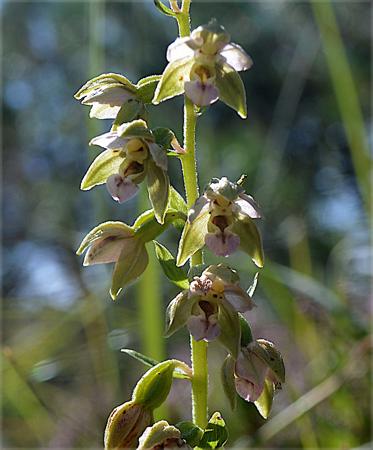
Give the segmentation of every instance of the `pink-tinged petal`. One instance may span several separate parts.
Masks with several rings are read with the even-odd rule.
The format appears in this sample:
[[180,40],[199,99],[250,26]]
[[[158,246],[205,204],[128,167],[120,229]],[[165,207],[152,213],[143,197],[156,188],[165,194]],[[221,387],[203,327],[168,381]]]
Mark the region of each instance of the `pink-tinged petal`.
[[134,98],[134,95],[125,89],[121,87],[112,87],[114,88],[98,89],[91,92],[86,96],[82,102],[82,104],[92,105],[92,104],[96,103],[104,105],[117,106],[122,106],[124,102],[131,98]]
[[215,233],[207,233],[205,237],[205,243],[210,250],[217,256],[228,256],[235,252],[238,248],[240,244],[240,238],[236,235],[226,230],[225,229],[224,233],[219,232]]
[[218,322],[217,315],[214,314],[209,317],[208,322],[208,326],[205,333],[205,340],[208,341],[212,341],[216,339],[220,334],[220,328]]
[[103,104],[95,103],[94,102],[90,111],[89,115],[91,118],[104,119],[115,119],[121,107],[119,106],[111,106]]
[[224,57],[227,63],[237,71],[244,71],[249,69],[253,64],[251,57],[246,53],[242,47],[237,44],[233,43],[229,43],[220,51],[220,55]]
[[209,83],[203,83],[197,79],[193,81],[188,81],[184,83],[184,88],[186,96],[197,106],[207,106],[213,103],[218,100],[219,96],[219,92],[217,88],[213,84]]
[[239,207],[239,211],[240,213],[249,217],[253,219],[261,218],[262,217],[260,209],[258,205],[254,199],[249,195],[243,193],[239,194],[239,199],[238,199],[233,203]]
[[188,221],[191,223],[201,214],[205,213],[208,210],[210,201],[204,196],[200,196],[196,201],[192,207],[189,211],[188,216]]
[[250,311],[255,305],[250,296],[242,289],[239,286],[231,285],[230,286],[226,286],[224,290],[224,294],[226,299],[236,311],[243,313],[243,312]]
[[151,155],[156,165],[166,171],[167,169],[168,164],[167,155],[164,149],[157,144],[155,143],[148,143],[148,147]]
[[260,396],[264,388],[264,384],[263,386],[256,385],[243,379],[237,378],[235,380],[235,387],[237,392],[240,396],[242,398],[248,402],[255,402]]
[[114,200],[120,203],[123,203],[134,196],[138,190],[138,186],[129,179],[127,178],[123,178],[118,174],[114,174],[109,177],[106,182],[107,189]]
[[182,58],[188,57],[189,56],[193,58],[195,45],[194,40],[190,37],[185,37],[181,38],[177,38],[172,44],[170,44],[167,50],[167,61],[172,62]]
[[259,397],[264,388],[265,380],[268,373],[268,368],[266,364],[249,350],[244,351],[246,352],[241,352],[239,355],[235,365],[235,381],[238,394],[247,401],[256,401]]
[[193,315],[188,319],[187,324],[187,326],[190,333],[196,341],[199,341],[205,338],[206,331],[208,327],[208,323],[204,315],[199,315],[197,316]]
[[92,145],[97,145],[104,148],[111,149],[115,149],[122,148],[124,147],[128,140],[129,139],[123,138],[118,136],[117,132],[111,131],[96,137],[95,137],[91,140],[89,144]]
[[110,236],[105,238],[96,240],[89,248],[85,256],[83,264],[85,266],[99,264],[112,263],[117,261],[125,244],[128,239],[118,236]]

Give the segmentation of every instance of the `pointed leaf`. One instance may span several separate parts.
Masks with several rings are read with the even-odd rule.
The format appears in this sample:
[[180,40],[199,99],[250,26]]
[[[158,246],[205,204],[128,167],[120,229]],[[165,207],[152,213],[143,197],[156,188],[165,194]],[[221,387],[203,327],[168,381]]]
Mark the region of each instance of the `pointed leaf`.
[[220,334],[218,340],[222,343],[236,360],[239,352],[241,335],[239,318],[238,314],[227,301],[221,301],[219,308],[218,321],[220,329]]
[[221,377],[223,389],[229,402],[233,411],[236,407],[237,399],[236,391],[235,387],[234,374],[235,361],[231,355],[228,355],[224,361],[222,366],[221,373]]
[[176,426],[179,430],[181,433],[181,438],[186,441],[189,446],[193,447],[197,446],[200,441],[203,434],[203,430],[192,422],[190,421],[183,421],[178,423],[177,422]]
[[274,385],[270,380],[266,379],[263,391],[260,396],[254,403],[258,411],[263,418],[266,419],[268,418],[270,413],[273,401],[274,393]]
[[210,216],[208,210],[196,217],[194,221],[191,224],[188,220],[185,224],[182,235],[180,240],[179,245],[177,260],[177,265],[180,266],[184,265],[185,263],[191,256],[205,245],[205,237],[208,231],[207,227]]
[[177,295],[170,303],[167,308],[166,313],[166,329],[165,336],[168,337],[175,333],[178,330],[185,325],[189,317],[190,317],[192,308],[196,300],[192,298],[189,298],[188,291],[186,290]]
[[176,260],[166,247],[156,241],[153,241],[155,246],[156,257],[160,263],[164,273],[169,280],[182,289],[188,289],[189,283],[187,275],[185,271],[181,268],[176,266]]
[[263,267],[264,263],[264,258],[261,237],[259,232],[253,220],[247,217],[235,221],[232,227],[232,232],[236,234],[240,237],[240,248],[245,252],[250,255],[254,263],[259,267]]
[[175,134],[170,129],[163,127],[158,127],[153,129],[152,128],[153,135],[157,144],[166,150],[170,148],[172,140],[175,138]]
[[152,367],[158,364],[159,362],[151,358],[131,349],[129,349],[123,348],[125,349],[121,349],[121,352],[125,353],[137,360],[141,362],[147,366]]
[[167,209],[169,193],[169,188],[170,184],[168,175],[163,169],[158,166],[150,159],[148,163],[147,178],[147,184],[149,196],[150,201],[153,207],[156,219],[159,223],[163,224],[165,215]]
[[193,58],[188,57],[179,59],[168,64],[157,87],[153,100],[153,104],[158,104],[163,101],[181,94],[184,92],[184,83],[185,79],[189,79],[190,70],[194,62]]
[[152,103],[152,99],[153,99],[156,88],[161,78],[161,75],[152,75],[154,76],[149,76],[142,79],[138,82],[137,87],[137,98],[143,102],[144,103]]
[[219,412],[215,412],[209,421],[207,425],[202,438],[198,445],[199,448],[206,449],[217,449],[222,448],[228,439],[228,431],[224,420]]
[[219,99],[238,112],[241,118],[247,118],[246,95],[244,86],[238,72],[226,63],[222,64],[217,67],[216,76],[216,85],[219,90]]
[[183,212],[186,216],[188,213],[188,208],[186,203],[184,199],[179,193],[172,185],[170,188],[170,192],[169,207],[178,211],[179,211]]
[[125,158],[125,153],[118,149],[110,150],[110,149],[104,151],[97,156],[88,169],[83,179],[82,180],[80,188],[83,190],[88,190],[94,187],[94,186],[106,183],[106,181],[110,176],[119,172],[120,165],[121,165]]

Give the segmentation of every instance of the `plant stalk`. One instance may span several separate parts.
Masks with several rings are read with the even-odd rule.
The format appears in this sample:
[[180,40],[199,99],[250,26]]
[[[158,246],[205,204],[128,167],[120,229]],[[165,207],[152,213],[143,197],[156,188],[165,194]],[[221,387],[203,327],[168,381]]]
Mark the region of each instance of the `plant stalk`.
[[[208,393],[208,375],[207,352],[207,342],[203,341],[195,341],[191,335],[190,337],[192,369],[193,373],[192,384],[192,406],[193,420],[195,424],[204,429],[207,423],[208,409],[207,401]],[[185,96],[184,111],[184,148],[186,152],[181,159],[184,183],[188,208],[191,208],[194,203],[199,196],[195,138],[197,117],[195,112],[193,103]],[[179,37],[190,36],[190,18],[189,14],[190,0],[184,0],[181,12],[176,15],[179,29]],[[190,266],[198,265],[202,263],[202,252],[199,251],[191,257]]]

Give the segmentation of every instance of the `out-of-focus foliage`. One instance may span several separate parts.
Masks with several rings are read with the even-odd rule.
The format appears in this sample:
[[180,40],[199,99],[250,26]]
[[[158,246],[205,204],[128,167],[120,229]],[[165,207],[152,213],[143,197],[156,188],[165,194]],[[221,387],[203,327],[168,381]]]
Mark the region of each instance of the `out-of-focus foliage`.
[[[89,193],[79,191],[80,179],[98,150],[87,147],[87,141],[110,126],[88,119],[89,107],[81,107],[72,95],[87,79],[102,72],[122,72],[135,83],[142,76],[161,73],[166,64],[165,51],[177,32],[173,19],[161,15],[151,2],[6,2],[0,7],[3,18],[3,304],[3,445],[7,448],[93,448],[102,446],[103,429],[111,409],[130,398],[131,390],[144,368],[119,350],[125,346],[141,350],[142,332],[134,286],[114,304],[109,297],[110,268],[99,266],[83,270],[74,250],[86,232],[101,221],[116,220],[132,223],[138,209],[136,198],[122,207],[113,202],[102,186]],[[267,338],[281,348],[287,369],[287,382],[275,400],[269,420],[265,423],[253,406],[238,399],[238,412],[233,415],[221,389],[219,374],[224,355],[215,344],[210,346],[210,393],[211,411],[220,410],[229,427],[230,445],[245,448],[252,444],[266,448],[353,448],[370,442],[370,407],[368,363],[370,349],[368,300],[370,267],[368,226],[355,172],[360,156],[351,157],[351,148],[345,135],[338,96],[352,96],[331,78],[314,10],[309,3],[277,1],[269,2],[195,2],[192,6],[193,27],[216,17],[252,57],[255,67],[241,75],[247,88],[248,120],[240,121],[225,104],[218,103],[201,116],[197,142],[201,187],[214,175],[238,179],[241,173],[249,174],[245,189],[256,197],[265,213],[262,229],[267,260],[254,298],[258,308],[248,314],[255,338]],[[369,120],[370,30],[368,2],[334,2],[333,7],[357,91],[367,134],[371,133]],[[151,126],[171,127],[181,142],[181,98],[151,108]],[[189,419],[189,394],[184,380],[175,382],[166,419],[171,423]],[[167,348],[169,356],[189,361],[186,332],[180,331]],[[161,272],[164,308],[178,291]],[[170,158],[170,178],[177,189],[182,192],[177,158]],[[177,231],[172,229],[160,238],[175,255]],[[233,261],[243,272],[255,269],[242,254]],[[207,263],[218,261],[207,252]],[[252,279],[242,272],[248,287]]]

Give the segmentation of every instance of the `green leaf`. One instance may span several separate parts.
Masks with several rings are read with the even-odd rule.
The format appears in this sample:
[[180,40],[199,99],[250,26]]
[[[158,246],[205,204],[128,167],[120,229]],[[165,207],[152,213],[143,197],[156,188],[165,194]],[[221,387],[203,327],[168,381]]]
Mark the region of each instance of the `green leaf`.
[[147,371],[138,382],[133,392],[132,398],[135,403],[142,404],[150,409],[154,409],[160,406],[166,399],[169,393],[173,379],[173,374],[175,367],[175,362],[172,360],[168,360],[158,364]]
[[[189,298],[189,295],[187,289],[178,294],[170,303],[167,308],[166,313],[166,329],[165,336],[169,337],[186,324],[187,321],[191,314],[192,308],[195,302],[195,300]],[[198,296],[194,298],[198,300]]]
[[96,157],[88,169],[85,175],[82,180],[80,188],[83,190],[88,190],[92,188],[97,185],[104,184],[110,176],[119,172],[120,165],[121,165],[125,158],[125,153],[120,150],[116,149],[112,150],[109,149],[104,151]]
[[177,260],[177,265],[180,266],[184,265],[187,260],[197,251],[202,248],[205,244],[205,237],[208,231],[207,227],[210,216],[208,211],[204,212],[206,213],[201,214],[195,218],[195,219],[191,224],[188,220],[185,224],[182,235],[180,240],[179,245]]
[[152,99],[153,99],[156,88],[161,78],[161,75],[152,75],[154,76],[149,76],[142,79],[138,82],[137,87],[137,98],[144,103],[152,103]]
[[[165,216],[164,223],[160,224],[156,219],[154,213],[150,215],[142,221],[141,225],[137,227],[135,231],[136,235],[142,242],[146,243],[151,241],[155,239],[166,230],[169,225],[176,223],[184,217],[182,213],[169,209],[168,209]],[[148,213],[147,211],[144,215]],[[141,216],[140,217],[138,220],[140,220]]]
[[239,319],[238,313],[234,309],[227,301],[221,301],[219,308],[218,321],[221,332],[218,338],[218,340],[222,343],[235,359],[237,359],[239,351],[240,345],[241,335]]
[[153,0],[156,7],[160,12],[168,16],[176,17],[176,15],[174,11],[166,6],[159,0]]
[[207,425],[202,438],[198,445],[199,448],[206,449],[217,449],[222,448],[228,439],[228,431],[224,420],[219,412],[215,412],[209,421]]
[[162,127],[158,127],[153,129],[152,128],[153,135],[157,144],[166,150],[170,148],[172,140],[175,138],[175,134],[170,129]]
[[144,104],[142,102],[135,99],[128,99],[123,105],[119,111],[113,125],[113,131],[115,131],[118,127],[124,123],[127,123],[132,121],[137,120],[144,116],[145,112]]
[[241,347],[247,347],[248,344],[253,341],[253,337],[252,334],[251,329],[246,319],[243,315],[239,313],[240,324],[241,332]]
[[260,396],[254,403],[258,411],[263,418],[266,419],[268,418],[270,413],[273,401],[274,393],[274,385],[270,380],[266,379],[265,381],[265,385],[263,391]]
[[190,70],[194,62],[193,58],[188,57],[179,59],[168,64],[157,87],[153,100],[153,104],[158,104],[163,101],[181,94],[184,92],[184,83],[185,79],[189,79]]
[[120,137],[127,138],[136,138],[152,140],[153,141],[154,139],[150,130],[149,130],[145,121],[141,119],[138,119],[131,122],[122,124],[117,130]]
[[179,193],[172,185],[170,188],[169,205],[169,207],[175,210],[183,212],[186,216],[188,213],[188,208],[186,203],[184,199]]
[[161,266],[166,277],[176,285],[182,289],[188,289],[189,283],[187,275],[183,269],[176,266],[176,260],[166,247],[156,241],[152,241],[154,242],[156,256]]
[[223,65],[218,65],[216,73],[216,85],[219,90],[219,99],[235,110],[243,118],[247,118],[246,95],[244,85],[238,73],[228,64],[224,63]]
[[159,362],[151,358],[131,349],[129,349],[123,348],[125,349],[121,349],[121,352],[128,354],[128,355],[137,360],[148,366],[152,367],[157,365]]
[[147,185],[149,196],[150,201],[153,207],[154,212],[156,218],[159,223],[163,224],[167,208],[169,195],[169,187],[170,185],[169,178],[166,172],[156,164],[153,160],[148,160],[147,181]]
[[221,373],[221,378],[223,389],[229,402],[233,411],[236,407],[237,397],[235,386],[234,375],[235,362],[234,358],[229,354],[224,361],[222,366]]
[[123,288],[139,277],[145,270],[148,264],[148,255],[144,244],[134,237],[133,241],[134,241],[133,245],[129,245],[124,247],[120,256],[116,263],[112,277],[112,285],[110,290],[110,294],[113,300],[115,300]]
[[263,267],[264,263],[264,257],[261,238],[260,234],[253,220],[247,217],[245,217],[235,221],[232,226],[232,232],[236,234],[240,237],[240,248],[250,256],[255,264],[259,267]]
[[179,430],[181,433],[181,438],[186,441],[189,446],[193,447],[197,446],[201,439],[203,434],[203,430],[192,422],[190,421],[182,421],[178,423],[177,422],[176,426]]

